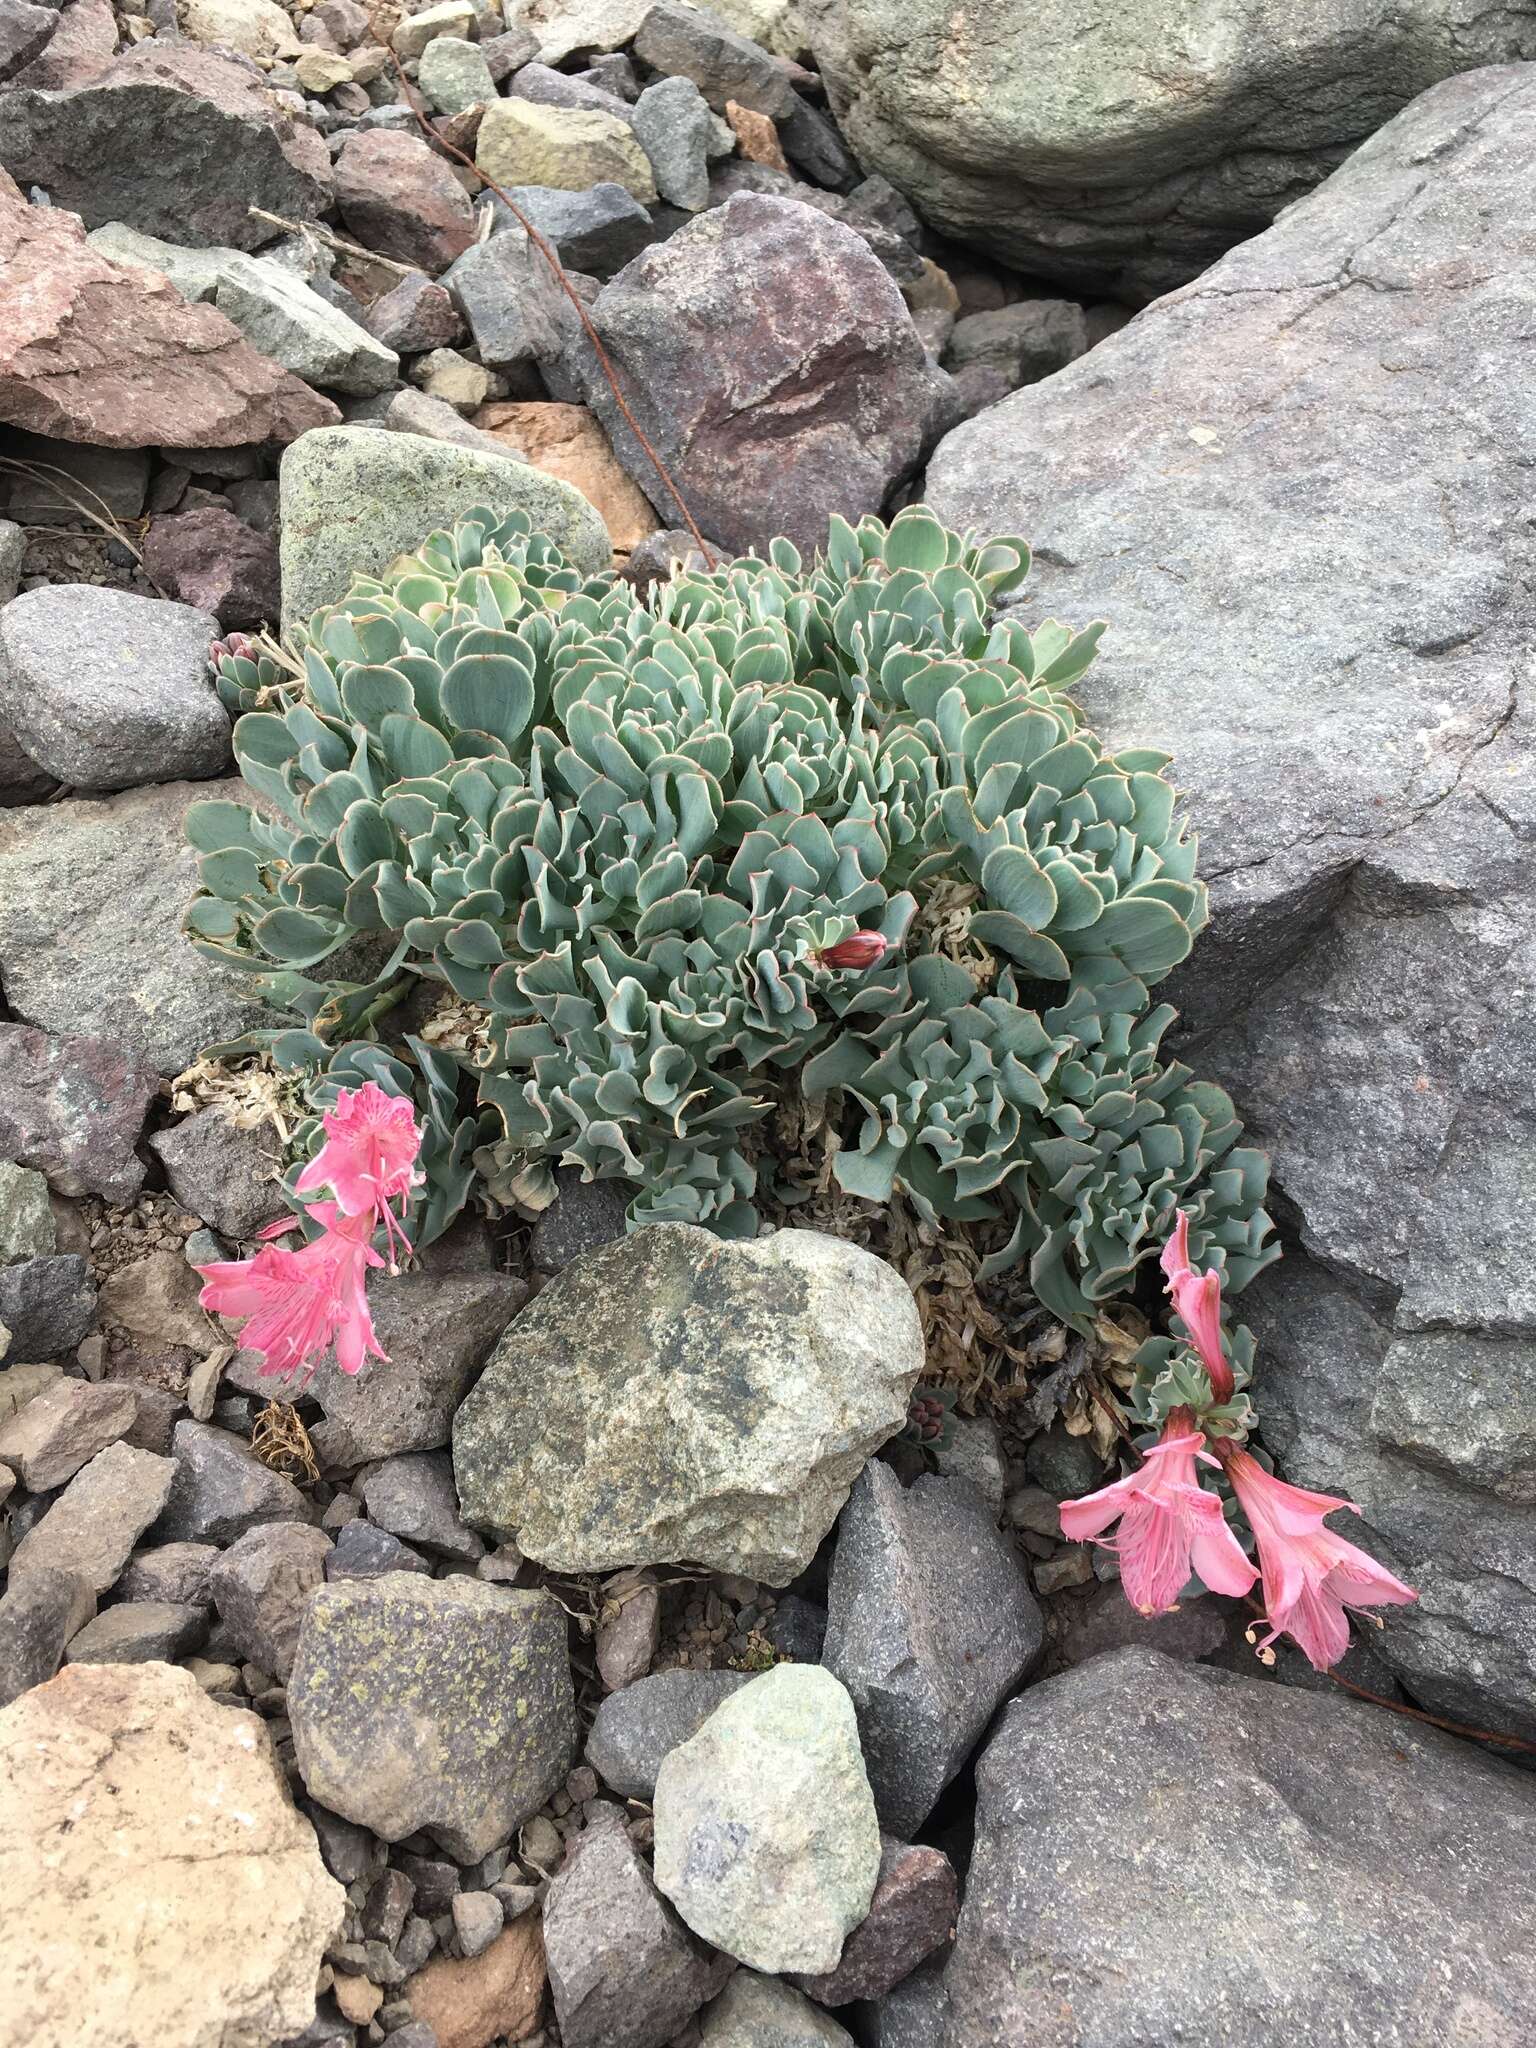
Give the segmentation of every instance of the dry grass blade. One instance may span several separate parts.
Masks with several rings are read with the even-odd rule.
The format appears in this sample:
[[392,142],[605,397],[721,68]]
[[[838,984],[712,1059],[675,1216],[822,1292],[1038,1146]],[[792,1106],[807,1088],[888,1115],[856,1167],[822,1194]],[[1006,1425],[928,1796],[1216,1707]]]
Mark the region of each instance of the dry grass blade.
[[293,1479],[303,1478],[311,1482],[318,1480],[320,1471],[308,1432],[294,1407],[272,1399],[257,1415],[253,1424],[251,1442],[253,1453],[266,1467]]
[[142,551],[110,506],[100,495],[69,472],[54,465],[0,456],[0,470],[23,476],[49,489],[82,518],[121,544],[131,553],[143,574],[162,598],[167,595],[145,568]]

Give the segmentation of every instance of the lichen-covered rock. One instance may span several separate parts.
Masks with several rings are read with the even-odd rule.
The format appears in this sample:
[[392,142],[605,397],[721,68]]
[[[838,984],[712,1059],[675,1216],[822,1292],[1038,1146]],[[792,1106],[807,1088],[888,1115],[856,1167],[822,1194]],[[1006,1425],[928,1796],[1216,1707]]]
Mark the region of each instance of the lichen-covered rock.
[[285,453],[281,466],[283,613],[285,622],[307,618],[314,609],[342,598],[356,573],[374,573],[480,503],[503,515],[520,509],[581,568],[589,573],[607,565],[611,551],[602,519],[572,487],[521,463],[405,433],[391,433],[368,427],[336,427],[307,435]]
[[[900,290],[854,231],[792,200],[747,192],[697,217],[663,243],[643,252],[601,291],[589,311],[638,421],[677,481],[702,529],[731,549],[762,547],[780,533],[805,550],[822,544],[833,511],[852,519],[880,509],[893,485],[914,469],[953,401],[949,380],[929,363]],[[588,340],[568,322],[563,374],[578,384],[628,471],[665,520],[678,517],[650,461],[622,418]]]
[[[249,796],[244,784],[234,781],[152,785],[99,801],[83,799],[0,813],[0,979],[15,1017],[54,1032],[115,1041],[120,1059],[174,1076],[207,1045],[278,1020],[244,986],[194,951],[181,932],[181,918],[197,884],[197,856],[185,838],[183,819],[190,804],[222,796]],[[0,1076],[0,1119],[9,1084]]]
[[695,1933],[757,1970],[821,1972],[835,1968],[847,1936],[869,1911],[880,1864],[880,1836],[851,1703],[840,1683],[820,1667],[780,1665],[726,1700],[692,1738],[665,1757],[657,1777],[654,1806],[656,1882]]
[[[1064,617],[1114,622],[1081,697],[1113,745],[1157,744],[1173,752],[1211,886],[1212,925],[1168,989],[1200,1045],[1200,1070],[1227,1089],[1264,1146],[1297,1243],[1243,1298],[1242,1317],[1256,1332],[1266,1441],[1289,1480],[1359,1501],[1366,1544],[1422,1595],[1371,1639],[1419,1702],[1455,1719],[1536,1737],[1536,1427],[1533,1422],[1536,1069],[1530,1041],[1536,765],[1527,707],[1523,471],[1507,455],[1530,431],[1520,381],[1536,275],[1536,164],[1523,141],[1536,117],[1536,69],[1478,70],[1427,92],[1273,228],[1071,366],[948,436],[928,472],[932,506],[946,522],[1028,533],[1036,544],[1035,605]],[[1168,649],[1178,647],[1179,688],[1168,689]]]
[[889,178],[939,231],[984,248],[1017,269],[1089,292],[1143,302],[1197,275],[1242,237],[1257,233],[1426,87],[1461,70],[1536,55],[1536,25],[1525,10],[1488,10],[1477,0],[1443,0],[1403,9],[1390,0],[1330,0],[1298,8],[1292,0],[1196,0],[1172,13],[1154,0],[1106,11],[1079,0],[1007,0],[997,13],[975,23],[944,0],[806,0],[810,41],[840,122],[861,164]]
[[966,1759],[1000,1702],[1016,1688],[1041,1649],[1044,1622],[1014,1541],[1000,1532],[990,1508],[970,1481],[925,1474],[906,1490],[890,1467],[876,1461],[866,1467],[840,1520],[829,1597],[829,1622],[821,1661],[847,1686],[857,1711],[865,1758],[882,1823],[903,1838],[914,1834]]
[[113,1039],[66,1034],[55,1036],[20,1024],[0,1023],[0,1155],[42,1172],[54,1190],[63,1195],[98,1194],[113,1202],[130,1202],[142,1184],[145,1168],[134,1152],[150,1104],[158,1090],[158,1075],[144,1058]]
[[1528,1775],[1433,1730],[1332,1693],[1313,1696],[1140,1650],[1121,1650],[1032,1689],[1008,1708],[979,1765],[977,1840],[946,1985],[952,2011],[949,2048],[1057,2039],[1065,2008],[1078,2038],[1114,2048],[1175,2039],[1198,2048],[1355,2048],[1378,2042],[1519,2041],[1536,1995],[1536,1787]]
[[923,1361],[923,1341],[912,1297],[897,1273],[860,1247],[810,1231],[785,1231],[751,1242],[727,1242],[694,1225],[656,1225],[576,1259],[513,1323],[453,1423],[455,1476],[466,1518],[556,1569],[584,1572],[685,1559],[780,1586],[808,1564],[866,1458],[904,1423],[908,1394]]
[[80,2048],[85,2041],[128,2048],[252,2048],[298,2033],[314,2018],[316,1971],[346,1912],[345,1893],[323,1868],[312,1827],[293,1807],[263,1724],[255,1715],[216,1705],[188,1673],[154,1662],[134,1665],[78,1663],[0,1712],[0,1980],[6,1984],[6,2033],[25,2048]]
[[332,1583],[312,1595],[305,1612],[286,1700],[299,1768],[311,1797],[391,1841],[428,1828],[460,1862],[474,1862],[505,1842],[562,1782],[571,1762],[576,1725],[562,1609],[544,1593],[515,1591],[460,1577],[434,1581],[408,1572]]

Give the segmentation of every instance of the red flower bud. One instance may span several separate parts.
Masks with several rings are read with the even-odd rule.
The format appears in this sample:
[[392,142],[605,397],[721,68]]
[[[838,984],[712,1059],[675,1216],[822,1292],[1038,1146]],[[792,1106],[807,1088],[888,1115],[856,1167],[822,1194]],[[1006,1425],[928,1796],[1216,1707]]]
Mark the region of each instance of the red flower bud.
[[877,932],[859,931],[840,941],[819,951],[815,957],[821,965],[834,968],[864,969],[879,964],[888,949],[889,942]]

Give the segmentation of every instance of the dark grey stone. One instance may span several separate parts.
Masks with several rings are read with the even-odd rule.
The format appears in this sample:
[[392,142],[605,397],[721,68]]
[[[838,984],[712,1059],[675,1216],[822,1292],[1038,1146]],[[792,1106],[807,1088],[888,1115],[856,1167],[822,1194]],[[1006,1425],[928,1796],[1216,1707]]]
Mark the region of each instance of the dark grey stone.
[[820,1662],[828,1623],[827,1609],[790,1592],[780,1597],[766,1630],[770,1642],[780,1654],[796,1662]]
[[369,1832],[315,1802],[305,1808],[314,1827],[326,1867],[337,1880],[345,1886],[368,1881],[381,1872],[387,1851]]
[[141,1549],[134,1554],[118,1582],[118,1593],[124,1600],[165,1602],[211,1607],[214,1599],[209,1586],[209,1572],[221,1553],[214,1544],[177,1542]]
[[447,1557],[473,1563],[484,1554],[485,1544],[462,1522],[451,1463],[446,1453],[433,1451],[387,1458],[362,1481],[362,1496],[370,1521],[402,1540]]
[[836,125],[826,114],[795,92],[789,112],[778,119],[779,139],[787,159],[816,184],[840,192],[847,192],[860,182],[861,169],[847,148]]
[[602,1699],[587,1739],[585,1757],[606,1784],[623,1797],[649,1801],[654,1794],[656,1775],[665,1756],[696,1733],[717,1706],[750,1681],[750,1674],[727,1671],[676,1671],[650,1675]]
[[207,1632],[207,1610],[201,1606],[159,1601],[129,1601],[106,1608],[70,1639],[64,1656],[67,1663],[119,1664],[153,1661],[170,1662],[196,1648]]
[[12,1364],[51,1361],[74,1348],[96,1326],[96,1287],[85,1259],[75,1254],[30,1258],[0,1268],[0,1322],[9,1331],[8,1359]]
[[1034,299],[968,315],[956,322],[943,355],[945,367],[954,371],[981,366],[1002,372],[1010,390],[1054,374],[1086,352],[1090,344],[1085,309],[1074,300]]
[[1536,1986],[1532,1883],[1536,1875],[1536,1780],[1434,1730],[1339,1696],[1309,1696],[1139,1650],[1123,1650],[1034,1688],[1009,1707],[979,1765],[976,1844],[946,1986],[952,2010],[948,2048],[1051,2039],[1068,2009],[1078,2037],[1111,2048],[1175,2039],[1199,2048],[1371,2048],[1384,2041],[1522,2040]]
[[332,1541],[320,1530],[300,1523],[284,1522],[252,1527],[226,1550],[209,1574],[209,1585],[228,1639],[241,1658],[256,1664],[282,1684],[291,1672],[302,1617],[310,1597],[324,1581]]
[[605,1808],[573,1841],[567,1859],[551,1883],[544,1902],[543,1933],[552,1996],[564,2048],[663,2048],[702,2005],[717,1994],[736,1965],[695,1937],[660,1893],[631,1841],[619,1808]]
[[556,1179],[559,1191],[553,1204],[542,1212],[532,1230],[528,1253],[535,1267],[548,1274],[562,1271],[574,1258],[623,1236],[627,1231],[626,1210],[631,1194],[627,1186],[608,1180],[584,1181],[579,1168],[556,1167]]
[[636,134],[649,159],[661,199],[693,213],[704,209],[710,201],[709,164],[715,126],[709,105],[691,79],[679,76],[660,79],[642,92],[632,114]]
[[30,1688],[53,1677],[62,1662],[66,1643],[94,1613],[94,1594],[86,1583],[66,1570],[51,1568],[12,1574],[7,1590],[0,1598],[0,1707],[6,1706]]
[[463,1957],[469,1959],[482,1954],[502,1931],[504,1919],[501,1903],[487,1891],[473,1891],[457,1894],[451,1903],[451,1915],[458,1947]]
[[392,1949],[399,1941],[417,1898],[416,1885],[403,1869],[385,1868],[369,1887],[362,1915],[362,1928],[365,1939],[380,1940]]
[[346,1524],[337,1533],[334,1547],[325,1559],[325,1576],[328,1581],[379,1577],[389,1572],[410,1571],[430,1575],[430,1564],[410,1547],[386,1531],[358,1518]]
[[405,1853],[397,1858],[400,1870],[413,1886],[415,1910],[427,1919],[432,1919],[451,1910],[452,1902],[460,1887],[460,1874],[457,1865],[448,1860]]
[[830,1586],[829,1621],[822,1662],[848,1689],[854,1701],[872,1790],[883,1825],[905,1839],[914,1834],[965,1761],[998,1705],[1015,1689],[1039,1654],[1044,1623],[1020,1556],[970,1482],[925,1474],[905,1491],[891,1469],[876,1461],[866,1467],[841,1518]]
[[271,1135],[237,1128],[215,1107],[210,1106],[152,1137],[149,1143],[164,1165],[170,1190],[182,1207],[234,1241],[248,1239],[285,1209],[273,1173],[281,1163]]
[[[595,277],[608,278],[639,254],[656,237],[650,214],[622,185],[604,181],[583,192],[567,192],[553,188],[532,186],[508,187],[509,197],[538,233],[551,243],[567,270]],[[509,234],[526,247],[526,233],[498,196],[485,202],[492,210],[493,242]],[[541,257],[535,257],[543,280],[537,287],[547,299],[551,273]]]
[[458,1861],[474,1861],[500,1845],[558,1789],[570,1765],[576,1732],[563,1610],[543,1593],[514,1592],[462,1577],[438,1580],[398,1573],[378,1580],[331,1584],[316,1591],[306,1610],[286,1699],[298,1765],[310,1795],[393,1842],[427,1827]]
[[521,68],[507,83],[505,96],[545,105],[606,114],[628,123],[633,122],[635,109],[625,101],[598,87],[533,61]]
[[306,1523],[312,1519],[308,1502],[294,1483],[261,1463],[244,1441],[217,1426],[188,1419],[177,1423],[173,1440],[175,1479],[155,1533],[158,1542],[212,1542],[224,1548],[258,1525],[282,1522]]
[[[1518,377],[1536,279],[1536,173],[1521,142],[1536,111],[1536,72],[1515,68],[1468,73],[1427,92],[1270,230],[1059,374],[947,437],[928,472],[933,509],[950,523],[1029,533],[1037,548],[1031,614],[1112,621],[1104,659],[1074,691],[1110,743],[1168,746],[1212,882],[1212,927],[1166,991],[1183,1008],[1201,1074],[1225,1086],[1274,1162],[1273,1184],[1297,1246],[1233,1306],[1258,1335],[1258,1383],[1266,1440],[1286,1478],[1360,1503],[1348,1531],[1421,1593],[1372,1640],[1418,1702],[1453,1718],[1536,1737],[1536,1529],[1529,1398],[1536,1318],[1529,1248],[1536,1230],[1536,1069],[1529,1004],[1511,998],[1536,969],[1531,726],[1524,694],[1526,554],[1522,476],[1501,457],[1527,433]],[[1497,291],[1466,256],[1498,220]],[[1180,688],[1166,689],[1168,647],[1179,648]],[[1176,472],[1180,519],[1170,534],[1168,490]]]
[[557,350],[559,287],[545,262],[520,231],[497,234],[463,252],[443,274],[442,281],[469,330],[477,355],[487,368],[496,369],[534,361]]
[[794,95],[787,70],[759,46],[730,29],[708,12],[675,4],[675,0],[662,0],[650,10],[634,40],[634,56],[658,72],[692,78],[716,113],[723,113],[729,101],[771,116],[790,113]]
[[943,1986],[943,1961],[930,1961],[874,2002],[854,2010],[851,2023],[857,2028],[862,2048],[947,2048],[948,2003]]

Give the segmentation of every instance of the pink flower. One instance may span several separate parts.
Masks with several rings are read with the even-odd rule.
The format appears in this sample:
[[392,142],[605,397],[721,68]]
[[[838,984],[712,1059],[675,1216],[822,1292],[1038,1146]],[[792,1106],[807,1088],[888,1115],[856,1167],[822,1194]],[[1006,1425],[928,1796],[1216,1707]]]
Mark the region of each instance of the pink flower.
[[1218,1404],[1230,1399],[1234,1391],[1234,1378],[1225,1354],[1221,1330],[1221,1274],[1215,1269],[1199,1272],[1191,1267],[1188,1254],[1189,1217],[1179,1211],[1176,1227],[1161,1256],[1161,1264],[1175,1311],[1181,1318],[1209,1376],[1213,1397]]
[[1144,1616],[1172,1610],[1193,1569],[1212,1591],[1240,1595],[1247,1592],[1258,1575],[1224,1519],[1220,1499],[1199,1485],[1195,1460],[1215,1465],[1186,1409],[1176,1409],[1168,1419],[1161,1438],[1136,1472],[1083,1498],[1062,1504],[1060,1515],[1063,1534],[1071,1541],[1095,1538],[1118,1517],[1121,1525],[1116,1541],[1106,1546],[1117,1552],[1125,1595]]
[[366,1299],[365,1272],[386,1262],[371,1246],[372,1216],[344,1217],[334,1204],[320,1202],[311,1212],[324,1227],[323,1234],[296,1250],[270,1243],[248,1261],[214,1263],[197,1268],[205,1283],[199,1296],[201,1306],[224,1316],[247,1319],[241,1335],[243,1345],[262,1354],[262,1374],[287,1374],[308,1365],[311,1370],[333,1343],[341,1371],[356,1375],[367,1355],[386,1358],[377,1343]]
[[1325,1671],[1343,1655],[1349,1644],[1348,1608],[1413,1602],[1419,1596],[1365,1552],[1323,1526],[1325,1516],[1338,1509],[1361,1510],[1348,1500],[1296,1488],[1268,1473],[1249,1453],[1223,1442],[1220,1458],[1257,1540],[1270,1633],[1259,1646],[1262,1652],[1282,1634],[1290,1634],[1316,1669]]
[[815,958],[823,967],[863,969],[879,964],[888,949],[889,943],[881,934],[867,931],[859,931],[817,952]]
[[335,1108],[322,1114],[325,1142],[299,1176],[294,1189],[300,1196],[329,1185],[340,1213],[348,1217],[370,1216],[370,1228],[383,1227],[393,1272],[396,1239],[408,1254],[411,1246],[400,1223],[388,1206],[397,1196],[404,1203],[426,1176],[415,1165],[422,1135],[413,1118],[410,1099],[388,1094],[371,1080],[355,1091],[340,1090]]

